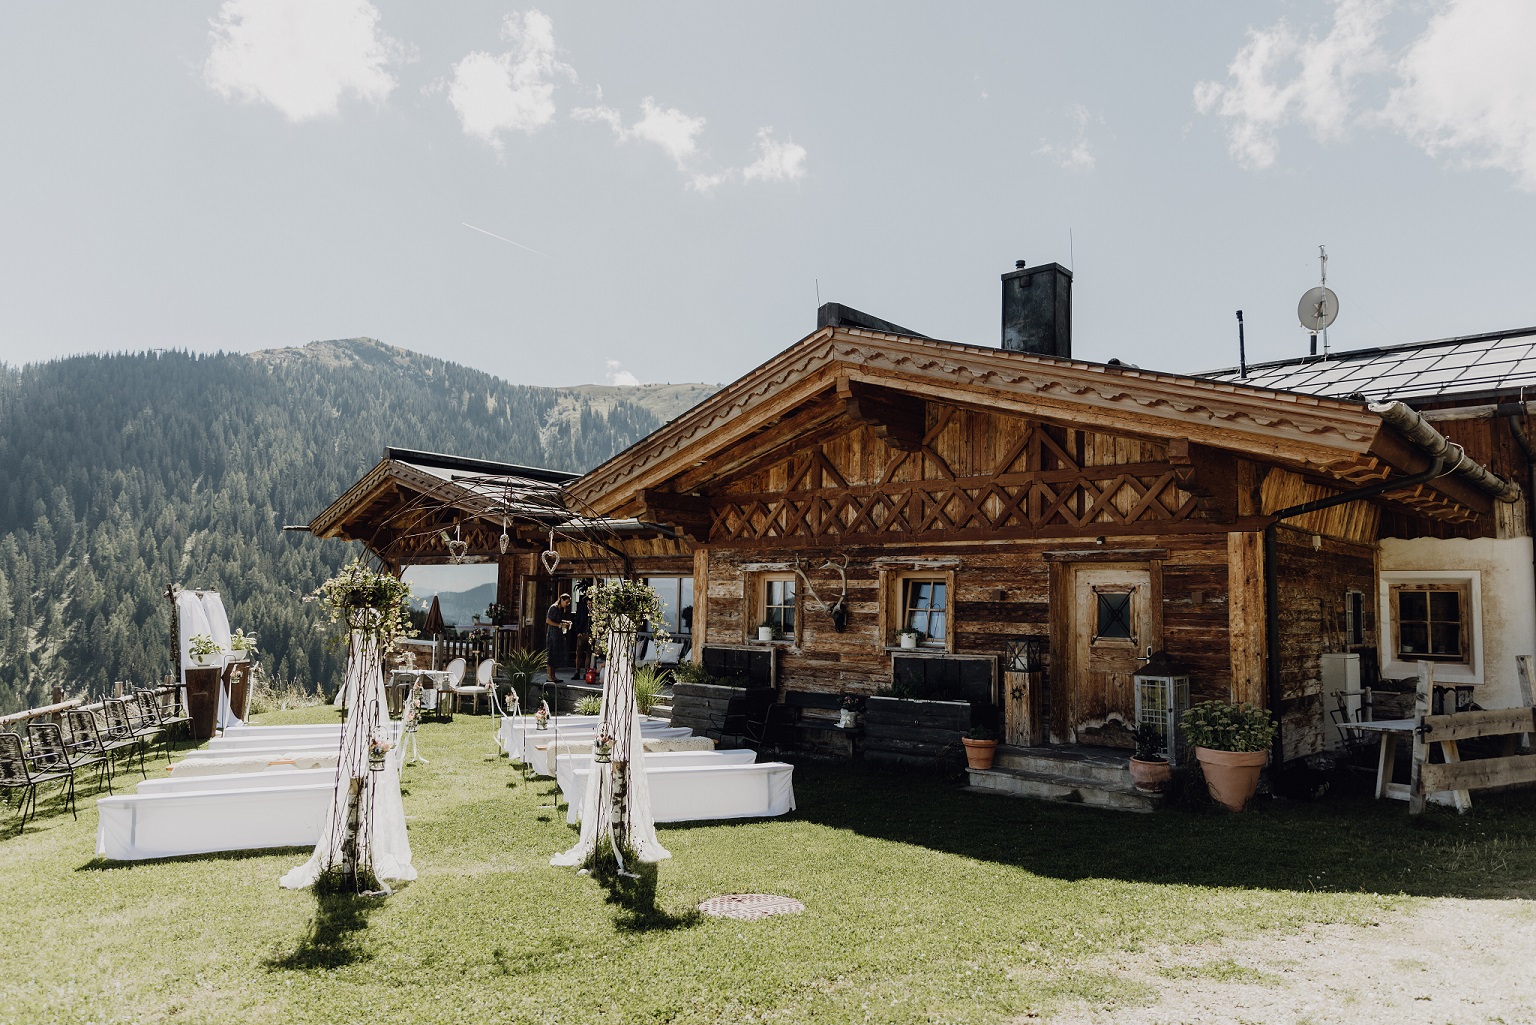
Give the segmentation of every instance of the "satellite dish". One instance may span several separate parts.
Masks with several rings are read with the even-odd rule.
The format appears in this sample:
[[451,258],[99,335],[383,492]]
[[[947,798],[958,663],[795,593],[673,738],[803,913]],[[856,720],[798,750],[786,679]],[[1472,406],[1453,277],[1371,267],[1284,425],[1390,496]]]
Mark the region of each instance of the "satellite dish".
[[1338,315],[1339,305],[1336,294],[1325,286],[1318,286],[1308,290],[1301,298],[1298,309],[1298,316],[1302,327],[1315,333],[1324,329],[1332,324]]

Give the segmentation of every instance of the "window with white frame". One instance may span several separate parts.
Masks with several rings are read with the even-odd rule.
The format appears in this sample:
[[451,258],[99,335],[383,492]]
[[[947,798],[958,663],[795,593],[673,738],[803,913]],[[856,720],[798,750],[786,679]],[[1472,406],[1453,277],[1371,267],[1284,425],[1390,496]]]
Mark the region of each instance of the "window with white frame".
[[1480,576],[1476,571],[1381,572],[1381,604],[1380,641],[1386,677],[1400,677],[1414,675],[1418,661],[1433,663],[1437,681],[1482,682]]
[[797,610],[797,580],[794,575],[773,573],[761,575],[759,586],[759,624],[769,626],[774,630],[776,639],[793,640],[796,634]]

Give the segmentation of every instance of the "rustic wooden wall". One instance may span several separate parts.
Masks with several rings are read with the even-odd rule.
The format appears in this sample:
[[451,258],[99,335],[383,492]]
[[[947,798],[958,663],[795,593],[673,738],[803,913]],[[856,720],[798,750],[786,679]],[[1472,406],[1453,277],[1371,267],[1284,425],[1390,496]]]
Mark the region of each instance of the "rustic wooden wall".
[[1346,643],[1345,594],[1352,589],[1366,594],[1364,623],[1365,647],[1375,648],[1377,640],[1375,548],[1323,538],[1316,548],[1313,534],[1281,526],[1276,532],[1280,609],[1279,646],[1282,698],[1280,712],[1287,758],[1321,750],[1327,720],[1321,701],[1320,653],[1355,650]]
[[[1059,540],[916,548],[802,549],[780,553],[787,562],[797,554],[807,566],[817,566],[830,555],[848,555],[848,630],[837,634],[826,612],[802,608],[800,636],[784,645],[781,678],[786,689],[871,695],[890,686],[892,663],[883,633],[880,605],[880,570],[902,569],[902,560],[958,559],[951,609],[956,654],[1004,656],[1008,640],[1023,635],[1039,636],[1046,645],[1046,669],[1050,672],[1050,553],[1067,548]],[[1229,697],[1232,683],[1228,650],[1227,534],[1127,539],[1126,548],[1134,552],[1154,543],[1168,553],[1162,564],[1162,631],[1166,648],[1191,667],[1193,699]],[[706,644],[757,643],[747,614],[752,567],[765,565],[763,550],[711,547],[703,558],[707,589]],[[838,592],[838,575],[826,570],[809,571],[819,594],[830,600]],[[1115,550],[1106,545],[1095,554]]]

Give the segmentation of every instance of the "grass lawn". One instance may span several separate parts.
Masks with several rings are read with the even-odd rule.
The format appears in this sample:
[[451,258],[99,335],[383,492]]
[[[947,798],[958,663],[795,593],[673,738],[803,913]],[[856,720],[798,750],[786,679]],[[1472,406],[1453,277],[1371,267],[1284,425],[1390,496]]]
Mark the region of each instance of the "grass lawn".
[[[1139,987],[1081,967],[1103,953],[1327,922],[1374,923],[1425,896],[1536,896],[1536,803],[1529,794],[1479,798],[1470,817],[1435,810],[1411,822],[1403,804],[1350,795],[1318,803],[1274,802],[1241,816],[1176,812],[1141,817],[967,793],[948,782],[809,763],[796,767],[797,812],[778,820],[660,828],[673,859],[658,866],[653,899],[611,894],[591,879],[546,863],[575,838],[551,803],[555,787],[494,757],[490,718],[461,716],[451,724],[424,723],[420,747],[431,763],[405,768],[405,801],[418,880],[386,899],[328,898],[278,888],[277,877],[309,856],[301,849],[115,865],[94,859],[94,798],[84,798],[78,823],[46,796],[42,817],[18,837],[10,816],[0,846],[0,923],[8,968],[0,977],[0,1022],[399,1022],[998,1022],[1040,1016],[1076,997],[1104,1005],[1146,1001]],[[804,901],[805,913],[750,922],[703,918],[692,909],[705,898],[735,892],[774,892]],[[336,721],[329,707],[264,715],[263,723]],[[1220,979],[1233,966],[1215,952],[1201,971]]]

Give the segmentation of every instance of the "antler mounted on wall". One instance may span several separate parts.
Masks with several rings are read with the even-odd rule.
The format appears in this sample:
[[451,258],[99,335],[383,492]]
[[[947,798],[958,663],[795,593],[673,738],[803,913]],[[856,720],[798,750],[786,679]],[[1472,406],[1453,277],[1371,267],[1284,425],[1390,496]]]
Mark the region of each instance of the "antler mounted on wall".
[[794,572],[801,581],[812,600],[812,607],[829,612],[835,632],[845,632],[848,617],[847,598],[847,569],[849,562],[848,556],[844,555],[840,565],[828,558],[817,569],[835,569],[839,572],[841,580],[841,592],[834,602],[828,603],[817,594],[807,574],[801,567],[801,559],[796,557]]

